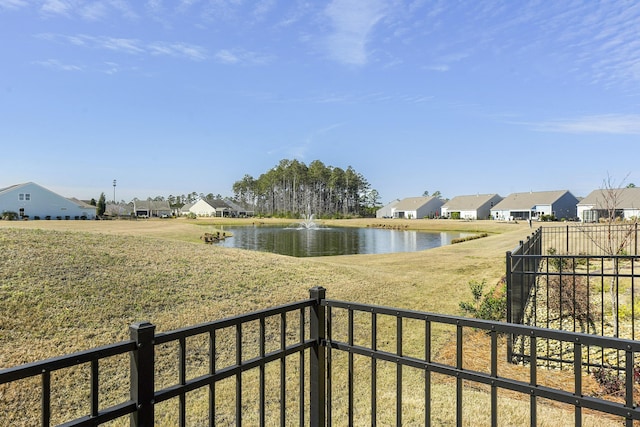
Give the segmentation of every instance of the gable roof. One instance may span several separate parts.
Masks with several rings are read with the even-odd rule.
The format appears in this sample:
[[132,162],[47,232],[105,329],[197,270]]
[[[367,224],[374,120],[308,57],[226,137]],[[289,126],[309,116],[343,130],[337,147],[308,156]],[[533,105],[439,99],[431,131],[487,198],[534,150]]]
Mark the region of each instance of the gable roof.
[[396,211],[411,211],[416,210],[422,206],[423,206],[435,198],[436,197],[430,196],[428,197],[411,197],[400,200],[394,207]]
[[496,196],[502,199],[499,195],[494,193],[495,194],[482,194],[461,196],[457,196],[445,203],[442,207],[448,210],[475,210],[481,207],[487,203]]
[[8,192],[17,188],[21,186],[24,186],[28,184],[29,183],[24,183],[22,184],[15,184],[4,188],[0,188],[0,194],[5,193],[3,192]]
[[566,194],[570,194],[568,190],[558,190],[556,191],[526,192],[520,193],[512,193],[494,206],[491,210],[529,210],[538,205],[551,205],[557,201]]
[[[578,205],[582,206],[586,205],[593,206],[598,209],[607,209],[606,202],[608,197],[612,203],[614,198],[617,205],[615,208],[623,209],[626,208],[640,208],[640,187],[633,187],[631,188],[621,188],[608,190],[606,189],[600,189],[592,191],[591,193],[578,203]],[[611,195],[609,195],[609,191],[612,191]]]
[[41,190],[56,196],[69,202],[75,205],[80,208],[85,209],[97,209],[96,206],[91,205],[84,201],[80,200],[76,198],[69,198],[65,197],[46,188],[36,183],[32,182],[25,182],[27,183],[15,184],[4,188],[0,188],[0,195],[13,191],[18,190],[23,187],[32,186],[36,187]]
[[212,207],[217,210],[230,209],[230,207],[224,200],[220,199],[201,199],[203,200]]
[[134,208],[137,212],[137,210],[166,210],[171,211],[171,208],[168,201],[141,200],[134,200]]

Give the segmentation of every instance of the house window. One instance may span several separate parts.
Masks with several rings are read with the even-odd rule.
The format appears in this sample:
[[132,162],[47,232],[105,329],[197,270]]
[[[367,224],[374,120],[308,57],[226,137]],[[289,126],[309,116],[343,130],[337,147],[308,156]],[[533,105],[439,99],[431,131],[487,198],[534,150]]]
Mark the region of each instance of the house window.
[[24,193],[20,193],[19,196],[19,200],[22,201],[24,200]]
[[25,200],[28,201],[30,200],[30,193],[25,193]]

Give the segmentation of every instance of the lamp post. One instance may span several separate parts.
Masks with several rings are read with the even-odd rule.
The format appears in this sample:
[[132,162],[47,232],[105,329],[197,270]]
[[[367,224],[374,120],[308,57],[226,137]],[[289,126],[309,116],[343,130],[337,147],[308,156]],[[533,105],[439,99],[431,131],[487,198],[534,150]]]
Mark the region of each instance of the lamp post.
[[113,194],[113,202],[115,205],[116,201],[116,192],[115,194],[116,188],[116,179],[114,179],[113,182],[113,189],[114,187]]

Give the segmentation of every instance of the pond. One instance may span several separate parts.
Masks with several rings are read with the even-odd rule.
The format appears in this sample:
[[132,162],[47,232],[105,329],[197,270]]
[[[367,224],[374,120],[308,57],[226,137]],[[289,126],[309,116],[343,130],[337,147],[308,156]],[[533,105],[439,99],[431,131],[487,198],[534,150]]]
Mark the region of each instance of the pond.
[[450,244],[453,239],[473,235],[473,233],[447,232],[426,232],[411,230],[400,230],[369,228],[337,227],[326,227],[308,228],[292,226],[288,227],[259,225],[261,226],[236,226],[224,229],[225,232],[230,232],[233,236],[218,243],[220,246],[268,252],[297,257],[309,257],[360,254],[377,254],[420,251]]

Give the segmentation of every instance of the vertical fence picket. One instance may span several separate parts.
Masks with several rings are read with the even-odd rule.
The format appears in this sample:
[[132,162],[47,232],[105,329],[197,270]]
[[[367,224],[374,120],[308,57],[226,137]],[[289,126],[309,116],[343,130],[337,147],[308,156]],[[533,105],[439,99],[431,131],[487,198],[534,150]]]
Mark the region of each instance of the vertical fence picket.
[[325,329],[326,325],[325,318],[325,308],[322,303],[326,295],[326,289],[319,287],[315,287],[310,290],[310,298],[315,301],[310,310],[310,338],[313,343],[311,348],[310,357],[310,423],[311,427],[324,427],[326,424],[327,401],[331,401],[326,397],[326,385],[330,380],[330,371],[326,367],[325,338],[326,340]]
[[[265,407],[266,403],[265,388],[265,363],[261,363],[259,367],[259,420],[260,426],[266,426],[266,418]],[[266,351],[266,341],[265,337],[266,333],[266,321],[264,316],[261,316],[259,320],[259,355],[260,359],[264,359]]]
[[[212,377],[216,374],[216,329],[211,329],[209,332],[209,375]],[[209,426],[214,427],[216,423],[215,421],[216,417],[216,407],[215,403],[216,401],[215,384],[214,380],[209,383]]]
[[155,421],[154,406],[154,392],[155,356],[154,347],[155,325],[148,322],[139,322],[130,326],[130,334],[131,338],[136,344],[137,349],[131,352],[130,361],[130,381],[131,385],[130,390],[131,400],[135,402],[137,409],[130,417],[132,427],[153,426]]
[[[403,367],[401,363],[396,363],[396,376],[397,374],[396,383],[397,390],[396,401],[396,426],[402,426],[402,415],[403,397],[402,393],[403,385]],[[396,343],[396,353],[399,358],[403,357],[403,319],[399,312],[397,313],[396,322],[396,336],[397,334]]]
[[286,403],[287,399],[286,388],[286,359],[285,355],[286,347],[286,334],[287,324],[286,313],[283,312],[280,317],[280,350],[282,351],[282,355],[280,359],[280,423],[281,427],[285,427],[286,423]]
[[[424,421],[425,427],[431,427],[431,370],[429,365],[427,367],[425,370],[425,391],[424,395],[425,405],[425,417]],[[431,363],[431,322],[427,316],[425,319],[425,341],[424,345],[425,349],[425,361],[427,364]]]
[[[236,423],[236,427],[242,427],[242,373],[239,368],[235,376],[236,398],[236,408],[235,413]],[[242,341],[243,337],[242,330],[242,323],[237,323],[235,330],[235,352],[236,358],[235,362],[237,367],[240,367],[242,364]]]
[[41,425],[44,427],[49,427],[50,423],[51,415],[51,408],[50,404],[51,400],[51,373],[47,370],[43,370],[41,377],[42,388],[41,403]]
[[[305,406],[306,402],[305,395],[305,353],[303,350],[299,355],[299,402],[299,425],[305,425]],[[302,307],[299,312],[299,342],[300,344],[304,343],[305,339],[305,311]]]
[[[183,336],[179,340],[179,384],[183,387],[186,383],[186,340]],[[186,423],[186,396],[185,392],[181,392],[179,396],[179,427],[185,427]]]
[[374,427],[377,425],[377,360],[374,356],[374,354],[377,350],[377,314],[372,309],[371,316],[371,341],[370,346],[372,350],[371,365],[371,397],[370,395],[371,403],[371,426]]

